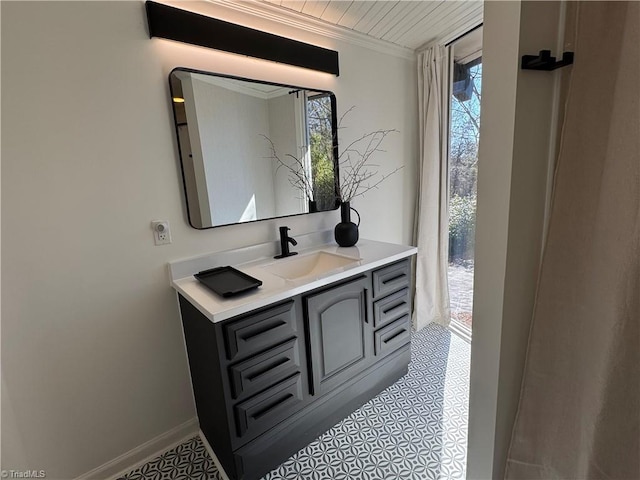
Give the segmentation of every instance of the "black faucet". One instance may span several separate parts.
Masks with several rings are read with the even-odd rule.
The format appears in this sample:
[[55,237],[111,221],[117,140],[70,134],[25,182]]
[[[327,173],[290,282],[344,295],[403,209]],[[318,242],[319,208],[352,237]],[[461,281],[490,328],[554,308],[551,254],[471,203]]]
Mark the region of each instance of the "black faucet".
[[279,227],[280,239],[281,250],[281,254],[273,257],[277,259],[295,255],[298,253],[296,252],[289,252],[289,243],[296,247],[297,241],[293,238],[289,237],[287,232],[290,230],[288,226],[283,226]]

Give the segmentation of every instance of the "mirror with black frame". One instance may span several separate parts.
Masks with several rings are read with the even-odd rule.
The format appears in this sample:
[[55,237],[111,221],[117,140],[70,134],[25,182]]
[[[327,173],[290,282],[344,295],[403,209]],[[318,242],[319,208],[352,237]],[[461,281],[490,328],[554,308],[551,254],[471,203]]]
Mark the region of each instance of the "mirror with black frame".
[[189,221],[192,227],[200,229],[335,209],[339,205],[337,192],[338,178],[336,101],[333,93],[176,67],[170,74],[170,85]]

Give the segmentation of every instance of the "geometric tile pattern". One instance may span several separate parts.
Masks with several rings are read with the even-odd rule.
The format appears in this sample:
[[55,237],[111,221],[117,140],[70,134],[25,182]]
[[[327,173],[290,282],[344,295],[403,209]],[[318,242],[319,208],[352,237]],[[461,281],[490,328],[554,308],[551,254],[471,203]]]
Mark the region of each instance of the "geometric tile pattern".
[[218,480],[222,479],[200,438],[196,436],[159,456],[120,478],[118,480]]
[[[458,480],[465,479],[470,355],[470,345],[440,325],[432,324],[412,335],[412,357],[408,374],[265,476],[263,480]],[[218,474],[199,438],[196,437],[124,476],[121,480],[207,479],[218,480]]]

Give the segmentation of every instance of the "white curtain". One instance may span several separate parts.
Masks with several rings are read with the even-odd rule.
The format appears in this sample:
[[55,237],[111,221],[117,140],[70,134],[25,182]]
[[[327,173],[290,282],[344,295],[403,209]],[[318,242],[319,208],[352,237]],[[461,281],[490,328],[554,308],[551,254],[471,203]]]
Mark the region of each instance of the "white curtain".
[[437,45],[419,54],[418,59],[419,142],[419,180],[414,230],[415,244],[418,248],[416,263],[416,282],[413,321],[416,331],[434,321],[443,325],[448,325],[450,321],[450,309],[447,279],[448,257],[448,150],[450,73],[451,67],[451,48]]
[[640,479],[640,2],[586,2],[578,4],[575,56],[556,175],[547,244],[543,260],[520,401],[507,464],[506,479]]

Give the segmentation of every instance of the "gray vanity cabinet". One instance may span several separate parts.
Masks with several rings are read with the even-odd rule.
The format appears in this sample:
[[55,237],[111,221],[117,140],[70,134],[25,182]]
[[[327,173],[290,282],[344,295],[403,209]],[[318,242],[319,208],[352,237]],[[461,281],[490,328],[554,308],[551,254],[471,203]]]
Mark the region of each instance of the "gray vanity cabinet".
[[227,472],[233,478],[241,478],[241,465],[235,451],[286,419],[302,407],[309,398],[300,301],[292,299],[262,308],[223,322],[213,323],[195,308],[188,300],[180,296],[180,306],[195,402],[201,429]]
[[410,263],[406,260],[383,267],[373,272],[373,326],[375,330],[374,335],[374,348],[376,357],[381,357],[393,352],[398,348],[410,342],[411,325],[410,318],[411,313],[410,284]]
[[369,327],[368,310],[370,310],[368,295],[370,288],[370,276],[364,275],[346,282],[335,285],[303,298],[305,309],[305,319],[309,340],[310,386],[312,395],[321,395],[347,380],[370,364],[373,351],[373,337]]
[[405,374],[410,358],[410,262],[405,259],[221,322],[212,322],[184,297],[179,297],[186,345],[196,406],[201,430],[231,480],[257,480]]

